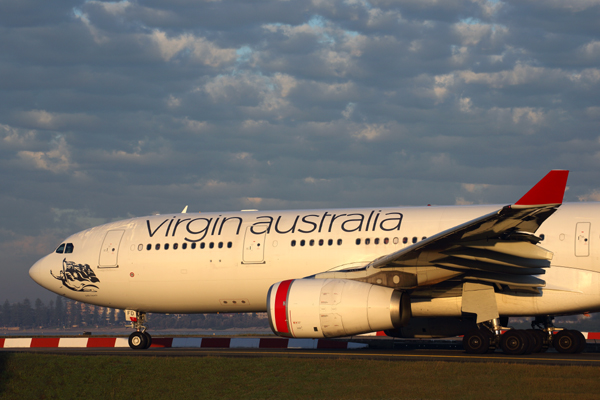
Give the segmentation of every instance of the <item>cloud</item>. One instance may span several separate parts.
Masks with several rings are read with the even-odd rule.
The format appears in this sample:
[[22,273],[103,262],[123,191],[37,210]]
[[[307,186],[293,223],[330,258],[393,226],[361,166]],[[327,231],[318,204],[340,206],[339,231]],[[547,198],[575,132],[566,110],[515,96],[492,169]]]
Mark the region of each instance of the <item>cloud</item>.
[[470,193],[476,193],[486,189],[490,187],[490,185],[486,184],[481,184],[463,183],[461,185],[463,189]]
[[52,149],[44,152],[42,151],[37,152],[31,151],[19,151],[17,154],[24,162],[38,169],[45,170],[55,173],[66,173],[72,171],[77,168],[77,164],[72,161],[71,154],[64,137],[60,137],[52,143]]
[[600,200],[600,190],[593,190],[592,192],[578,196],[579,201],[586,202],[591,202],[589,201],[595,202],[599,202]]
[[[599,8],[597,2],[451,0],[447,1],[390,1],[116,2],[74,0],[51,3],[0,2],[0,187],[0,245],[30,246],[46,234],[54,247],[64,236],[95,223],[135,215],[180,211],[185,204],[199,211],[448,204],[511,203],[552,168],[572,169],[566,201],[597,200],[599,182],[600,61]],[[11,261],[24,272],[33,260],[20,251]],[[9,293],[13,288],[0,285],[0,292]]]
[[191,34],[185,34],[174,37],[167,36],[166,32],[155,30],[149,36],[151,41],[158,47],[162,58],[166,61],[170,61],[183,52],[188,52],[191,58],[200,63],[213,67],[218,67],[232,62],[237,58],[235,49],[221,49],[202,37],[197,37]]

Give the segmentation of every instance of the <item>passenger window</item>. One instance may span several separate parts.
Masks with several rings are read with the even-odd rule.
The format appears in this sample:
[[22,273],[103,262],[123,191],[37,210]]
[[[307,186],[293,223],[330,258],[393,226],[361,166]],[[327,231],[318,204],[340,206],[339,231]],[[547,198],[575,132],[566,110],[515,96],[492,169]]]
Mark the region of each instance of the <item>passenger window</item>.
[[178,249],[178,243],[174,243],[173,245],[173,249],[175,250]]
[[69,253],[73,253],[74,247],[72,243],[67,243],[65,247],[65,254]]
[[56,249],[56,253],[60,253],[61,254],[63,253],[65,248],[65,244],[64,243],[62,244]]
[[330,247],[333,243],[333,240],[331,239],[328,240],[328,244]]
[[324,244],[324,240],[322,239],[320,239],[319,242],[319,246],[322,246]]
[[413,237],[412,240],[413,245],[415,243],[417,243],[417,239],[418,241],[417,237]]
[[310,246],[313,246],[315,242],[314,239],[311,239],[309,243]]
[[539,236],[542,241],[545,239],[545,235],[544,234],[540,234],[540,236]]
[[384,244],[389,244],[389,238],[384,238]]
[[370,238],[366,238],[365,241],[365,245],[369,245],[370,243]]
[[223,242],[219,242],[218,244],[218,248],[223,248]]
[[301,240],[300,242],[300,246],[304,246],[305,244],[305,240]]
[[203,242],[201,243],[200,244],[200,249],[204,249],[205,247],[205,243]]
[[155,247],[156,250],[160,250],[160,244],[156,244]]
[[360,245],[361,244],[361,240],[362,239],[358,238],[356,240],[356,245]]
[[374,240],[374,244],[377,244],[375,245],[379,244],[379,238],[375,238]]
[[228,242],[227,244],[227,248],[232,248],[232,242]]
[[408,238],[406,237],[405,236],[402,240],[403,245],[404,244],[407,244],[408,242]]
[[212,249],[214,248],[214,242],[210,242],[209,244],[209,248]]
[[164,249],[167,250],[169,249],[169,245],[167,242],[164,246]]
[[423,235],[422,240],[424,240],[428,237],[424,236]]
[[152,249],[152,245],[151,244],[147,244],[146,248],[147,250],[151,250]]
[[292,240],[291,242],[291,246],[294,247],[296,246],[296,240]]
[[184,251],[187,247],[187,243],[182,243],[182,249],[184,249]]
[[337,241],[337,245],[341,245],[342,243],[342,239],[338,239]]
[[144,244],[139,244],[138,247],[138,251],[142,251],[144,246],[142,245]]

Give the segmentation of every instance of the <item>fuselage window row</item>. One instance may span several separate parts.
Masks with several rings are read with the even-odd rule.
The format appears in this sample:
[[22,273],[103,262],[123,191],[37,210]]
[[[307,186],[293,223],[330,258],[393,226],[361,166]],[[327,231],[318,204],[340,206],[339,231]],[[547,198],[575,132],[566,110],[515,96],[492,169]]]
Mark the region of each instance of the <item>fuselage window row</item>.
[[[318,242],[317,242],[313,239],[312,239],[308,241],[309,246],[313,246],[317,243],[319,245],[317,246],[322,246],[326,243],[324,239],[319,239]],[[331,247],[334,243],[334,239],[328,239],[327,241],[327,245]],[[305,241],[307,240],[300,240],[299,245],[301,246],[305,246],[307,242]],[[291,241],[291,247],[295,247],[297,243],[296,239]],[[341,243],[343,243],[342,239],[337,239],[337,241],[336,242],[338,246],[343,244]]]
[[[216,247],[220,249],[225,247],[229,249],[233,247],[232,241],[226,243],[222,242],[217,242]],[[172,245],[172,250],[182,249],[184,250],[188,248],[188,243],[183,243],[180,248],[178,242]],[[191,243],[189,247],[192,249],[196,249],[196,247],[203,249],[207,247],[206,242],[201,242],[198,247],[196,243]],[[154,245],[154,250],[160,250],[162,244],[158,243]],[[208,248],[212,249],[215,248],[215,243],[213,242],[208,243]],[[165,243],[163,247],[164,250],[168,250],[170,247],[170,243]],[[152,244],[146,244],[146,250],[152,250],[153,246]],[[142,251],[144,246],[141,244],[138,245],[138,250]]]
[[[390,243],[390,239],[386,237],[382,239],[378,238],[374,238],[372,242],[370,238],[366,238],[364,239],[364,243],[365,245],[369,245],[372,243],[376,245],[378,245],[382,243],[386,245]],[[357,246],[358,244],[359,246],[363,242],[361,238],[357,238],[355,242]],[[398,244],[400,240],[396,237],[394,238],[393,239],[393,244]],[[407,240],[407,237],[403,239]],[[405,242],[403,241],[403,243],[407,243]]]

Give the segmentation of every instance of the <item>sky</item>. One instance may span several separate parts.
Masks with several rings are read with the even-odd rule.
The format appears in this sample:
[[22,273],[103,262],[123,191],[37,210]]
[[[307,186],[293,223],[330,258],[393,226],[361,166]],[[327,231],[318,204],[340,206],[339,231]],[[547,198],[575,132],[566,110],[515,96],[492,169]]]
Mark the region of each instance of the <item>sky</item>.
[[416,205],[503,204],[513,203],[551,169],[571,170],[565,201],[599,201],[600,193],[600,1],[596,0],[422,0],[164,1],[0,0],[0,301],[51,300],[55,295],[36,285],[28,276],[28,268],[72,233],[110,221],[159,213],[179,212],[188,204],[190,212]]

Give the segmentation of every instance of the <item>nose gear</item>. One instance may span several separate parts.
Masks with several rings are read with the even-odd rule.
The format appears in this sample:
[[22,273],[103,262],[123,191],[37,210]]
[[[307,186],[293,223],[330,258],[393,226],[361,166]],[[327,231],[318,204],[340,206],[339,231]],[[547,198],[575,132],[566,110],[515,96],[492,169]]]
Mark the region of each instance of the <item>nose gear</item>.
[[150,334],[146,332],[146,328],[145,324],[146,320],[146,313],[133,310],[126,310],[125,312],[127,320],[132,324],[128,326],[136,330],[129,336],[128,343],[131,348],[135,350],[142,349],[146,349],[150,347],[152,342],[152,338]]

